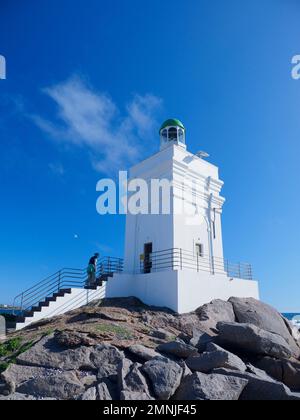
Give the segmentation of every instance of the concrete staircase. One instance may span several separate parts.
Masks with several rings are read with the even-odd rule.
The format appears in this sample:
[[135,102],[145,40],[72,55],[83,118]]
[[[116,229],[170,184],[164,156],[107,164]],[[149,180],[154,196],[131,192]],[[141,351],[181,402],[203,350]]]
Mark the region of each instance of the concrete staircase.
[[106,290],[106,282],[116,273],[123,271],[123,261],[120,259],[115,259],[107,256],[106,259],[102,259],[97,270],[97,279],[95,285],[91,286],[86,286],[87,280],[86,270],[66,269],[61,270],[53,275],[17,296],[14,302],[14,307],[18,307],[18,302],[20,299],[22,314],[16,318],[15,330],[20,330],[38,321],[60,315],[88,304],[94,300],[104,298]]

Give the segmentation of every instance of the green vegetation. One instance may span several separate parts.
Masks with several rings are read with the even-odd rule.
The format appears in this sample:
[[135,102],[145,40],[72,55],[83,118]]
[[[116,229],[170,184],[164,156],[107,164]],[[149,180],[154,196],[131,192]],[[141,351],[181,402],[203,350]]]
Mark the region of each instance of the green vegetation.
[[23,344],[21,339],[20,337],[16,337],[0,345],[0,358],[2,358],[2,360],[0,360],[0,373],[4,371],[8,368],[10,364],[15,363],[16,363],[16,358],[21,354],[25,352],[30,349],[33,345],[35,341],[31,341]]
[[129,340],[133,338],[131,331],[123,327],[117,325],[111,324],[100,324],[102,325],[97,325],[96,329],[98,332],[107,333],[112,333],[116,335],[119,339],[127,339]]

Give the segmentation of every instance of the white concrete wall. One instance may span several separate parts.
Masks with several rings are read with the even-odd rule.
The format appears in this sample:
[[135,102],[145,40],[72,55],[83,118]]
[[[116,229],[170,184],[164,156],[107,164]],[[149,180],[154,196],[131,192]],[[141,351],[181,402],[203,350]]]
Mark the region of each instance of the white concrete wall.
[[259,300],[259,293],[258,282],[239,279],[231,279],[224,275],[214,275],[204,272],[199,273],[189,270],[191,271],[178,271],[178,293],[179,297],[178,312],[181,313],[187,313],[193,311],[199,307],[216,299],[221,299],[226,301],[231,297],[252,297]]
[[107,282],[106,297],[110,298],[125,297],[133,296],[138,298],[147,305],[151,305],[165,307],[177,311],[178,305],[178,296],[177,271],[164,271],[162,272],[136,275],[118,274]]
[[193,311],[199,307],[216,299],[221,299],[226,301],[231,297],[252,297],[259,300],[259,291],[258,282],[239,279],[231,279],[225,275],[212,275],[203,271],[198,273],[192,270],[183,270],[181,271],[167,271],[147,274],[133,275],[119,274],[109,281],[107,285],[107,297],[113,298],[134,296],[142,300],[145,304],[169,308],[179,313],[185,313]]

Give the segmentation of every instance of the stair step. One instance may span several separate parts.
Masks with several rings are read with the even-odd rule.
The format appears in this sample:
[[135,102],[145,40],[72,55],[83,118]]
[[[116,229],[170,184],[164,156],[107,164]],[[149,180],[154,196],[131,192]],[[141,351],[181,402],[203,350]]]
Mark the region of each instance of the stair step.
[[36,307],[32,307],[32,312],[41,312],[42,308],[39,306],[34,306]]
[[56,298],[52,296],[53,297],[47,297],[45,300],[45,301],[50,303],[51,302],[55,302],[56,300]]
[[48,301],[43,301],[45,302],[40,302],[39,305],[39,307],[43,308],[44,307],[49,307],[50,302]]
[[61,289],[60,292],[66,294],[71,294],[72,293],[72,289],[70,288],[66,288],[68,289]]
[[53,296],[56,300],[57,297],[63,297],[65,294],[64,293],[60,291],[61,292],[57,292],[53,294]]
[[98,286],[96,285],[94,286],[85,286],[84,289],[87,290],[97,290]]

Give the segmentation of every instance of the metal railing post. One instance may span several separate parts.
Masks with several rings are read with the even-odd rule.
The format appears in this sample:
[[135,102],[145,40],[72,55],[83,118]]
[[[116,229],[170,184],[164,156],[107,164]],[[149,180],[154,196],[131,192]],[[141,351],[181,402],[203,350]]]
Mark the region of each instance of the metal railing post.
[[180,248],[180,267],[181,271],[183,268],[182,253],[182,248]]
[[58,293],[61,287],[61,271],[59,271],[58,284]]
[[199,272],[199,255],[197,251],[197,272]]
[[241,264],[240,262],[238,266],[239,274],[239,279],[243,278],[242,277],[241,272]]
[[22,293],[21,298],[21,310],[23,310],[23,305],[24,297],[24,293]]

